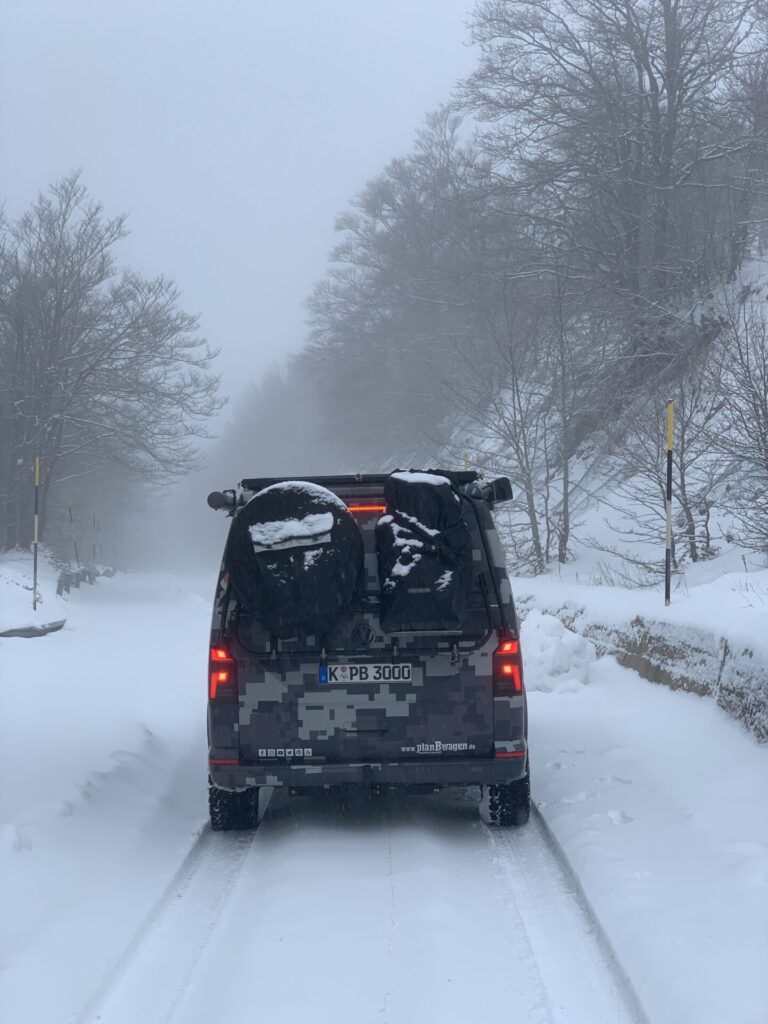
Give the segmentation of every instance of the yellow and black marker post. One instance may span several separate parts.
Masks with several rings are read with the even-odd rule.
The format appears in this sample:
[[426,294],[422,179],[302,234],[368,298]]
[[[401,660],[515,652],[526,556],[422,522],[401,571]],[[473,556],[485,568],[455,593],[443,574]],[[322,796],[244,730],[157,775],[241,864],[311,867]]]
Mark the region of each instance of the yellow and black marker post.
[[671,601],[672,536],[672,485],[673,463],[674,413],[674,402],[670,401],[667,405],[667,451],[666,474],[666,542],[665,565],[665,605],[670,605]]
[[36,456],[34,460],[34,516],[33,539],[33,610],[36,610],[38,597],[38,555],[39,533],[39,501],[40,479],[40,457]]

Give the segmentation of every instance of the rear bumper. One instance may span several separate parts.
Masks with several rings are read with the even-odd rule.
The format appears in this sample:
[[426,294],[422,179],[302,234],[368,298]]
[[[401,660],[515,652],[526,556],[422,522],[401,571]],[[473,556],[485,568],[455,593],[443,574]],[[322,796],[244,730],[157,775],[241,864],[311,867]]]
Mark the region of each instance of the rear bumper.
[[527,764],[527,751],[519,750],[512,756],[483,759],[431,760],[350,764],[263,764],[255,765],[209,764],[209,772],[212,782],[219,788],[235,790],[256,786],[295,787],[406,785],[467,786],[511,782],[525,775]]

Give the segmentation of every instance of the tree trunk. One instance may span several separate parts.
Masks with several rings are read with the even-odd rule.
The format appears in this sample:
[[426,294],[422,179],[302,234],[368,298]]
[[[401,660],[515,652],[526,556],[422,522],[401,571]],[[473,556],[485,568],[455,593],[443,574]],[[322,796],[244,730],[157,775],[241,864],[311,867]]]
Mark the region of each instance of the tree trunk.
[[558,562],[562,564],[566,564],[568,547],[570,536],[569,497],[570,480],[569,475],[569,459],[564,452],[563,459],[562,485],[563,489],[562,512],[562,519],[561,526],[558,532]]
[[543,573],[545,568],[545,560],[541,542],[540,532],[538,522],[535,505],[535,498],[532,479],[526,475],[524,482],[524,488],[526,499],[526,507],[531,529],[531,535],[534,554],[534,571],[537,576]]
[[11,418],[9,404],[6,399],[0,397],[0,550],[10,548],[11,510],[12,495],[10,489],[12,478],[13,450]]

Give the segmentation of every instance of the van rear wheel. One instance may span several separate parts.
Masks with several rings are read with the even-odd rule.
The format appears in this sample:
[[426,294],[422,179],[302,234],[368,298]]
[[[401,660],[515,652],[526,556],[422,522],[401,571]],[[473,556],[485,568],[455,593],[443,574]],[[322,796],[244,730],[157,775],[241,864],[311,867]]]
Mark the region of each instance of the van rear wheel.
[[259,826],[259,787],[252,787],[239,791],[230,791],[217,788],[209,780],[209,809],[211,828],[215,831],[244,830],[253,830]]
[[522,826],[528,822],[530,815],[530,775],[528,771],[524,777],[511,783],[501,784],[493,784],[488,786],[488,815],[490,824],[501,827]]

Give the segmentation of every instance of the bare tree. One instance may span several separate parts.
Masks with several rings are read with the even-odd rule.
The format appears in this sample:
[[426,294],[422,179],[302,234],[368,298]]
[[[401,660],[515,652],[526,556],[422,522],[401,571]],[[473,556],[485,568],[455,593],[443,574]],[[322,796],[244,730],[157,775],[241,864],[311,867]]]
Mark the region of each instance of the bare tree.
[[728,504],[741,523],[743,540],[752,548],[768,554],[768,295],[752,286],[747,286],[725,298],[727,329],[718,353],[718,371],[725,403],[723,428],[712,433],[710,439],[713,446],[730,466],[735,480]]
[[712,509],[721,502],[732,472],[713,447],[712,436],[724,422],[726,407],[719,376],[706,351],[689,360],[688,370],[664,388],[660,386],[628,410],[619,430],[608,436],[605,443],[612,448],[611,464],[619,480],[604,503],[620,516],[610,522],[617,536],[628,548],[621,548],[592,541],[592,546],[628,561],[634,568],[637,579],[641,569],[648,581],[662,574],[662,562],[653,555],[663,549],[665,528],[666,466],[666,407],[669,399],[675,402],[675,439],[673,457],[673,567],[678,570],[686,559],[695,562],[712,557],[716,552],[712,539],[710,521]]
[[[479,127],[472,143],[463,139],[461,121],[445,108],[429,116],[411,153],[392,162],[364,188],[337,222],[339,237],[327,274],[310,299],[310,338],[287,378],[322,396],[318,432],[342,460],[382,465],[444,451],[513,478],[515,492],[508,532],[518,563],[535,572],[571,556],[604,422],[610,423],[611,466],[600,492],[634,518],[624,539],[634,544],[632,575],[652,573],[664,526],[664,404],[673,396],[679,414],[674,477],[676,561],[701,560],[715,551],[709,517],[730,487],[745,515],[762,472],[714,439],[727,422],[735,424],[749,388],[756,389],[754,345],[760,326],[750,325],[750,360],[740,379],[728,370],[728,338],[738,329],[712,312],[712,292],[765,243],[768,218],[768,120],[765,0],[484,0],[477,5],[472,30],[481,58],[452,109],[472,112]],[[653,545],[646,563],[641,549]]]
[[112,252],[125,233],[124,218],[105,220],[101,206],[91,200],[76,174],[57,182],[14,224],[3,223],[0,256],[0,395],[10,436],[5,485],[5,545],[27,545],[31,537],[30,496],[32,458],[41,455],[43,464],[41,524],[44,530],[52,486],[72,472],[83,473],[113,461],[135,476],[164,478],[187,472],[196,462],[195,438],[205,434],[204,421],[218,408],[217,379],[211,373],[212,350],[196,335],[197,319],[178,309],[178,293],[171,282],[163,278],[148,280],[133,272],[117,270]]
[[455,338],[476,338],[477,309],[485,286],[483,257],[491,230],[479,182],[486,172],[473,149],[462,144],[459,118],[443,108],[428,116],[411,155],[392,161],[354,200],[351,208],[337,219],[340,240],[332,253],[328,274],[309,300],[310,334],[304,364],[327,393],[329,434],[337,438],[348,438],[359,451],[361,443],[376,460],[402,457],[414,451],[446,413],[441,381],[459,368],[452,366]]
[[625,395],[643,394],[648,365],[675,361],[689,306],[717,275],[732,271],[735,194],[741,198],[738,220],[748,227],[759,179],[764,184],[765,131],[759,110],[736,115],[725,96],[745,96],[742,79],[759,55],[759,0],[487,0],[476,7],[472,36],[481,48],[480,64],[463,89],[463,101],[481,120],[481,147],[492,159],[497,191],[515,195],[527,212],[531,227],[574,240],[580,265],[611,310],[626,341],[609,387],[621,409]]
[[[451,399],[464,416],[452,447],[457,461],[466,456],[476,468],[506,475],[511,479],[515,497],[506,524],[507,539],[514,549],[515,564],[537,575],[545,571],[550,555],[549,483],[547,465],[549,387],[542,379],[542,363],[530,334],[517,337],[513,315],[507,309],[502,334],[497,334],[502,361],[500,366],[483,359],[480,352],[466,347],[461,352],[466,364],[459,383],[453,386]],[[491,325],[495,333],[499,325]]]

